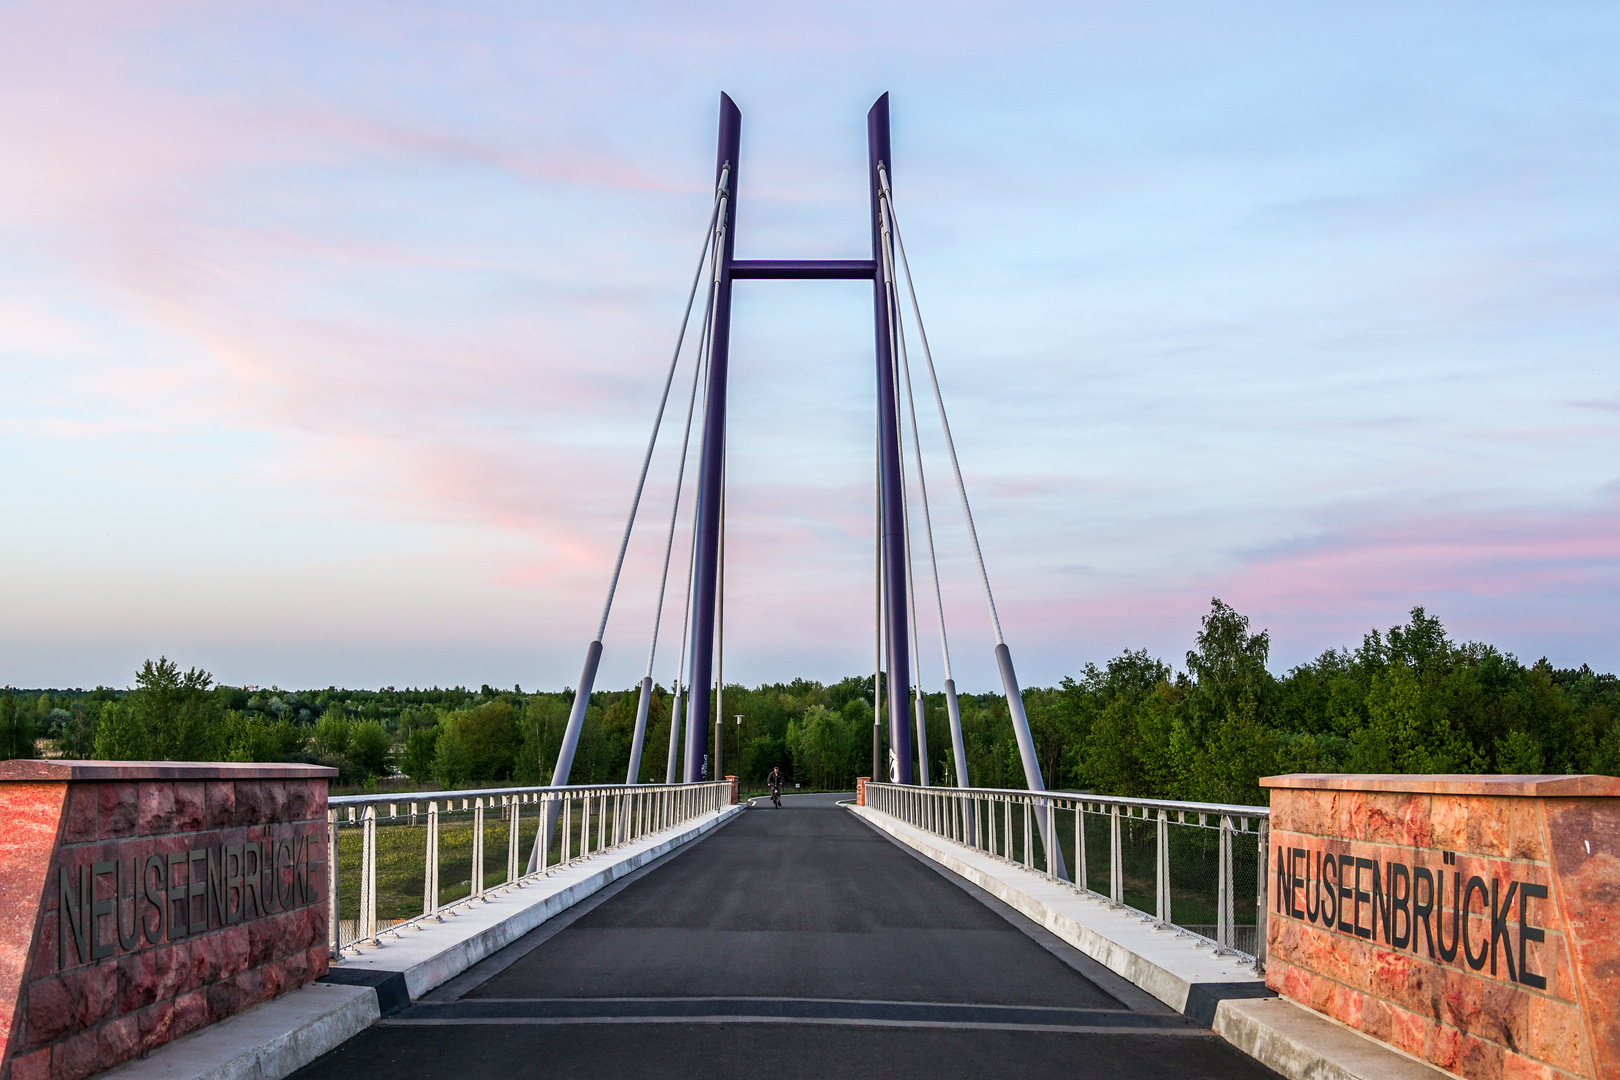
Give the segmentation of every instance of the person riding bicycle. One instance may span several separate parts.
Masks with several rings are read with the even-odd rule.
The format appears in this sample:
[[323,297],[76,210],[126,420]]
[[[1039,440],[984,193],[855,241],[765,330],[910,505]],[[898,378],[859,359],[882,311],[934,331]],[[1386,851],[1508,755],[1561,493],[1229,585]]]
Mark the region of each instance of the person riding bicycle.
[[773,804],[777,808],[781,808],[780,792],[782,784],[782,779],[779,768],[774,768],[768,777],[767,782]]

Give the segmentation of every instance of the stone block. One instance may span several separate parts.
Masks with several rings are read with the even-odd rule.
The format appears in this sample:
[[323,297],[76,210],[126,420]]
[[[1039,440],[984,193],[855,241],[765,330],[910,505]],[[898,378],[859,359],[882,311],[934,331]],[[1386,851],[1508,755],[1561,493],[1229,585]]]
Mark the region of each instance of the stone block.
[[1511,858],[1531,860],[1544,860],[1546,856],[1546,846],[1542,825],[1540,800],[1521,798],[1507,799],[1508,832],[1508,853]]
[[73,1030],[75,1007],[71,988],[59,977],[37,981],[29,985],[27,993],[28,1014],[26,1035],[27,1045],[40,1046],[51,1042]]
[[288,781],[282,788],[284,811],[287,820],[301,822],[310,818],[311,801],[308,783],[303,781]]
[[1527,1000],[1528,1038],[1519,1045],[1528,1056],[1569,1072],[1590,1077],[1592,1064],[1586,1049],[1581,1011],[1574,1006],[1531,994]]
[[204,1026],[207,1022],[207,1005],[205,991],[195,990],[175,998],[171,1026],[171,1039],[178,1039]]
[[1424,1056],[1425,1048],[1433,1021],[1404,1009],[1392,1009],[1390,1029],[1388,1040],[1390,1044],[1407,1053],[1420,1058]]
[[306,964],[305,968],[308,979],[312,981],[326,975],[329,971],[330,957],[328,946],[325,942],[323,933],[323,938],[321,942],[306,951]]
[[199,935],[189,941],[189,968],[183,988],[189,990],[204,987],[220,979],[223,966],[223,953],[221,935],[215,933]]
[[174,829],[175,814],[173,781],[151,780],[138,782],[138,831],[140,835],[150,836],[171,833]]
[[1474,796],[1466,799],[1466,809],[1465,850],[1474,854],[1499,857],[1508,855],[1510,830],[1508,800],[1496,798]]
[[262,786],[259,782],[244,781],[237,784],[233,795],[234,803],[234,822],[237,826],[250,828],[264,824],[268,819],[263,807]]
[[61,842],[65,844],[75,844],[94,841],[100,838],[99,810],[99,795],[95,785],[73,785],[69,789]]
[[120,1013],[142,1009],[156,1002],[169,999],[190,988],[190,943],[182,941],[143,948],[117,961],[119,1008]]
[[210,829],[225,829],[235,826],[235,795],[236,783],[228,780],[213,780],[204,782],[204,827]]
[[100,1070],[100,1043],[95,1031],[84,1031],[59,1041],[51,1047],[51,1080],[82,1080]]
[[1504,1055],[1503,1062],[1502,1080],[1556,1080],[1557,1075],[1551,1067],[1542,1063],[1535,1062],[1521,1055],[1510,1052]]
[[94,1030],[98,1039],[99,1068],[106,1068],[134,1057],[140,1050],[140,1038],[139,1023],[135,1014],[111,1019]]
[[18,1056],[11,1063],[11,1080],[49,1080],[51,1051],[46,1048]]
[[1458,1039],[1458,1055],[1453,1069],[1469,1080],[1496,1080],[1502,1075],[1504,1052],[1501,1047],[1472,1035],[1463,1032]]
[[140,1035],[140,1053],[146,1053],[168,1042],[172,1037],[175,1002],[171,999],[166,999],[141,1010],[136,1014]]
[[249,968],[250,941],[247,926],[238,925],[215,934],[220,943],[220,977],[234,976]]
[[177,781],[174,785],[174,830],[179,831],[195,832],[205,828],[204,782],[200,781]]
[[107,782],[96,785],[98,792],[99,838],[104,840],[128,838],[136,835],[138,811],[135,782]]

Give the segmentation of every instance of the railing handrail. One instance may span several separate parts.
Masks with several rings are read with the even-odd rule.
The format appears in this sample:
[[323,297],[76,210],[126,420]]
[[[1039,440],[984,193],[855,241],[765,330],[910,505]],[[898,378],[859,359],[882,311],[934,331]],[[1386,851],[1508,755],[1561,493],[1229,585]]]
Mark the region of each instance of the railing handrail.
[[[865,790],[865,806],[925,832],[1027,870],[1044,874],[1115,908],[1131,908],[1161,926],[1209,942],[1219,954],[1232,953],[1253,960],[1257,972],[1264,971],[1268,885],[1269,807],[1096,795],[1081,792],[921,786],[868,781]],[[1214,921],[1175,922],[1171,829],[1197,829],[1217,838]],[[1252,955],[1237,946],[1236,837],[1255,840],[1256,864]],[[1139,856],[1146,838],[1140,830],[1145,825],[1152,831],[1154,910],[1128,905],[1124,826],[1129,822]],[[1093,891],[1085,836],[1089,821],[1107,828],[1108,894]],[[1072,815],[1074,864],[1072,874],[1065,870],[1058,814]],[[1037,837],[1043,857],[1036,858]]]
[[[380,946],[382,932],[398,935],[402,926],[420,926],[461,906],[490,901],[491,894],[510,890],[569,865],[722,810],[731,800],[730,778],[687,784],[607,784],[486,788],[446,792],[377,793],[328,799],[327,821],[327,895],[328,951],[334,959],[363,940]],[[378,846],[384,807],[390,829],[402,826],[423,843],[423,913],[385,924],[379,917]],[[465,829],[469,809],[471,830],[468,894],[445,901],[441,889],[441,823],[448,819]],[[358,914],[348,941],[339,903],[340,835],[360,834]],[[505,880],[492,882],[484,829],[490,820],[503,822],[506,835]],[[523,863],[520,820],[529,809],[539,810],[533,847],[527,864]],[[550,839],[560,824],[558,862],[549,862]],[[462,799],[462,812],[454,809],[457,798]]]
[[1269,807],[1101,795],[1057,789],[1042,791],[1034,791],[1027,789],[998,789],[977,787],[963,788],[942,786],[900,785],[883,782],[869,781],[868,787],[896,788],[959,796],[973,796],[1000,795],[1103,803],[1107,804],[1235,816],[1269,818]]
[[664,791],[715,784],[727,785],[727,780],[714,780],[670,785],[661,783],[629,785],[621,784],[565,785],[561,786],[528,786],[420,792],[400,792],[328,797],[328,807],[358,807],[391,803],[440,801],[520,794],[565,794],[575,797],[583,793],[598,792],[621,793],[651,791]]

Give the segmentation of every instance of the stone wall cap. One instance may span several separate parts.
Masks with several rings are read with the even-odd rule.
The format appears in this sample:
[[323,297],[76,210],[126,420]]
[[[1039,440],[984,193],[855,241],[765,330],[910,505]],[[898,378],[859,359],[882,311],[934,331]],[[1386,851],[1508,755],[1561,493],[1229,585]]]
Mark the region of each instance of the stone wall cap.
[[329,767],[298,763],[261,763],[20,759],[0,762],[0,781],[121,781],[159,780],[275,780],[310,778],[336,779],[337,770]]
[[1527,775],[1449,774],[1318,774],[1297,773],[1259,778],[1260,786],[1277,789],[1333,790],[1512,797],[1620,797],[1620,778],[1589,774]]

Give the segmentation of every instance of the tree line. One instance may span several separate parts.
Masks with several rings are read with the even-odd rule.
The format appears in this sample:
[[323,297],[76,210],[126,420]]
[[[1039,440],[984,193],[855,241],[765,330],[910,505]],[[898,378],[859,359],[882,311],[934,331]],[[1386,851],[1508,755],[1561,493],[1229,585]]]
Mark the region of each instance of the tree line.
[[[1025,708],[1047,786],[1143,797],[1263,804],[1258,777],[1281,772],[1592,772],[1620,775],[1620,679],[1588,668],[1555,669],[1544,659],[1529,665],[1487,644],[1451,641],[1438,619],[1415,607],[1406,622],[1276,675],[1268,669],[1270,636],[1222,601],[1214,599],[1179,669],[1143,650],[1129,651],[1049,687],[1024,690]],[[130,690],[0,691],[0,755],[140,760],[302,761],[336,766],[344,784],[402,775],[420,787],[548,783],[574,693],[465,688],[281,691],[215,686],[209,673],[161,658],[143,664]],[[848,789],[872,768],[872,675],[826,684],[810,680],[724,688],[724,768],[754,787],[774,768],[809,789]],[[570,776],[573,783],[624,782],[640,690],[592,693]],[[1022,788],[1025,781],[1005,702],[998,692],[958,697],[970,779],[976,787]],[[660,783],[666,774],[670,695],[660,687],[650,708],[639,781]],[[943,694],[925,696],[929,772],[934,783],[955,783]],[[715,732],[710,730],[707,761],[713,761]]]

